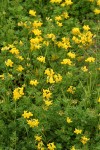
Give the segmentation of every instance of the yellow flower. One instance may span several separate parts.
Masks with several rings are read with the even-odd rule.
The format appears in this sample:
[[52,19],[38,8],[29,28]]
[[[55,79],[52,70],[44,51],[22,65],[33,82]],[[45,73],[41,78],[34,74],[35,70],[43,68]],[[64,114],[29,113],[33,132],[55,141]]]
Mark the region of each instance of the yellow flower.
[[65,0],[64,4],[63,2],[62,5],[63,6],[68,5],[66,6],[71,5],[74,3],[70,0]]
[[55,83],[55,82],[52,76],[47,76],[47,83],[51,83],[51,84]]
[[4,76],[5,77],[3,73],[1,76],[0,74],[0,78],[3,80],[4,80]]
[[72,34],[76,35],[80,34],[80,29],[78,28],[73,28],[72,30]]
[[40,32],[42,31],[38,29],[33,29],[32,31],[35,35],[39,36],[43,33]]
[[66,19],[70,17],[69,16],[67,12],[63,12],[62,16]]
[[82,145],[86,144],[89,139],[90,138],[88,138],[84,136],[81,137],[81,142],[84,144]]
[[66,54],[68,55],[68,56],[72,58],[75,58],[76,56],[74,52],[70,52]]
[[22,115],[23,117],[28,119],[29,118],[34,115],[30,112],[24,111],[24,113]]
[[54,77],[54,79],[56,83],[62,81],[62,76],[59,74],[55,74]]
[[71,118],[67,117],[66,119],[67,123],[71,123],[72,122]]
[[95,62],[95,58],[93,57],[89,57],[84,61],[87,62]]
[[83,133],[81,132],[83,131],[75,128],[74,133],[79,134]]
[[8,66],[12,67],[13,65],[13,63],[11,59],[7,59],[9,60],[5,61],[6,66]]
[[44,74],[49,75],[47,76],[51,77],[55,74],[54,73],[53,69],[49,68],[46,69]]
[[76,93],[75,92],[75,90],[76,88],[72,86],[71,86],[67,89],[67,93],[68,92],[72,94]]
[[94,12],[96,15],[100,14],[100,9],[97,9],[97,7],[94,11]]
[[10,53],[18,55],[19,54],[19,50],[14,47],[15,48],[13,48],[9,51]]
[[51,3],[61,3],[63,1],[61,0],[50,0]]
[[82,66],[84,67],[81,67],[81,70],[85,72],[89,71],[88,70],[86,66]]
[[21,66],[23,65],[19,65],[17,69],[16,70],[20,72],[21,72],[25,69]]
[[80,42],[80,41],[77,37],[73,36],[72,40],[77,44],[81,43]]
[[100,0],[97,0],[97,5],[100,6]]
[[27,124],[31,127],[33,128],[38,126],[39,124],[39,123],[38,119],[30,119],[32,120],[27,120]]
[[70,150],[76,150],[75,147],[76,146],[72,146]]
[[65,64],[72,65],[72,61],[69,59],[63,59],[63,62],[62,60],[61,64]]
[[22,88],[19,87],[17,89],[16,87],[14,91],[13,92],[13,98],[15,101],[22,97],[24,94],[23,89],[24,91],[24,87],[20,87]]
[[40,142],[42,140],[42,136],[40,136],[36,135],[35,138],[36,141]]
[[52,94],[49,89],[45,90],[43,88],[43,98],[49,99],[50,98]]
[[23,46],[23,43],[20,39],[19,45],[22,46]]
[[56,16],[55,19],[57,21],[61,21],[62,19],[62,17],[60,16]]
[[39,149],[37,150],[44,150],[44,146],[43,148],[44,145],[42,141],[38,142],[37,148]]
[[51,41],[54,41],[56,37],[53,33],[49,33],[51,34],[47,34],[47,37],[51,39],[53,40]]
[[34,23],[32,24],[34,28],[36,28],[41,27],[43,23],[42,23],[39,21],[34,21]]
[[98,102],[100,103],[100,96],[97,101]]
[[9,50],[9,46],[4,46],[6,47],[2,47],[1,50],[2,51],[4,51]]
[[25,59],[21,56],[19,55],[18,55],[15,57],[21,60]]
[[91,29],[90,28],[89,25],[85,25],[84,24],[83,29],[87,31]]
[[29,14],[32,16],[36,16],[36,11],[32,10],[29,10]]
[[45,104],[47,107],[51,105],[52,105],[52,101],[48,100],[44,100]]
[[38,86],[37,85],[39,82],[36,80],[30,80],[30,85]]
[[56,149],[56,145],[55,147],[54,142],[47,144],[48,150],[52,150]]
[[41,56],[40,56],[36,58],[38,59],[37,60],[41,62],[45,63],[45,57]]
[[57,21],[57,25],[60,27],[64,25],[63,24]]

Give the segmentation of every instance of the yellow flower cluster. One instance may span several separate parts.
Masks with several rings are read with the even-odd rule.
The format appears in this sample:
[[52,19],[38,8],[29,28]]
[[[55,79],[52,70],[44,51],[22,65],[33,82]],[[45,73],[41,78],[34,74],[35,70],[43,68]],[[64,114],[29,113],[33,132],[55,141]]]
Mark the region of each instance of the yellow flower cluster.
[[39,82],[36,80],[30,80],[30,85],[38,86],[37,85]]
[[21,72],[25,69],[21,66],[23,65],[19,65],[17,69],[16,70],[20,72]]
[[96,15],[100,14],[100,9],[96,9],[98,8],[94,9],[94,12]]
[[78,47],[88,46],[92,44],[93,42],[92,37],[93,39],[93,34],[91,32],[90,30],[89,32],[90,28],[88,25],[84,25],[83,28],[84,29],[82,34],[79,29],[80,28],[73,28],[72,30],[72,34],[77,36],[73,36],[72,40],[77,44],[80,46]]
[[33,28],[37,28],[42,26],[43,23],[37,20],[32,23]]
[[87,72],[88,70],[89,69],[85,66],[81,67],[81,69],[83,72]]
[[82,132],[82,130],[78,129],[75,128],[74,133],[77,134],[81,134]]
[[95,58],[93,57],[89,57],[84,61],[87,62],[95,62]]
[[66,58],[67,59],[62,59],[64,60],[60,63],[66,65],[67,64],[68,65],[72,65],[72,61],[70,59]]
[[47,76],[47,83],[52,83],[50,84],[60,82],[62,80],[62,76],[59,74],[55,74],[53,70],[54,69],[48,68],[46,69],[44,74],[48,75]]
[[69,38],[64,37],[63,36],[62,41],[60,41],[56,42],[57,46],[60,48],[62,48],[66,50],[71,47],[70,43]]
[[42,136],[37,135],[33,136],[35,137],[35,141],[38,142],[37,145],[37,150],[45,150],[44,144],[42,140]]
[[44,39],[40,36],[36,36],[35,38],[30,39],[30,47],[31,45],[30,49],[32,50],[36,50],[41,48],[41,43],[43,40]]
[[28,119],[32,116],[34,115],[30,112],[24,111],[24,113],[22,115],[23,117]]
[[97,5],[100,6],[100,0],[97,0]]
[[52,94],[49,89],[43,89],[43,98],[46,99],[50,99]]
[[36,16],[36,11],[34,10],[29,10],[29,14],[32,16]]
[[13,98],[15,101],[22,97],[24,94],[23,89],[24,91],[24,87],[17,87],[19,88],[15,88],[13,92]]
[[38,126],[39,124],[39,120],[37,119],[29,119],[31,120],[27,120],[27,124],[31,127],[33,128]]
[[67,93],[68,92],[72,94],[74,94],[76,89],[75,87],[71,86],[67,89]]
[[54,142],[47,144],[48,150],[52,150],[56,149],[56,145],[55,147]]
[[53,33],[49,33],[51,34],[47,34],[47,38],[52,39],[50,40],[55,41],[56,37]]
[[72,34],[75,35],[79,35],[81,33],[79,28],[76,27],[72,29]]
[[70,58],[74,59],[76,56],[74,52],[68,52],[67,54]]
[[[42,136],[36,135],[34,136],[37,143],[37,150],[45,150],[45,146],[42,140]],[[56,147],[53,141],[52,143],[48,143],[47,145],[47,149],[49,150],[53,150],[57,148]]]
[[54,101],[50,100],[52,94],[49,89],[43,89],[43,99],[45,106],[43,109],[47,110],[49,106],[53,104],[53,102]]
[[34,29],[31,31],[35,34],[33,35],[39,36],[43,33],[40,32],[42,31],[38,29]]
[[45,57],[41,56],[38,56],[37,59],[39,61],[45,63]]
[[61,3],[63,1],[61,0],[50,0],[51,3]]
[[0,77],[3,81],[5,77],[4,74],[1,74]]
[[6,66],[11,67],[13,66],[13,61],[11,59],[7,59],[9,60],[5,61]]
[[15,47],[14,47],[10,50],[9,51],[10,53],[18,55],[19,54],[19,50]]
[[66,120],[67,123],[71,123],[72,122],[71,118],[67,117]]
[[76,150],[75,147],[76,146],[72,146],[70,150]]
[[97,101],[99,104],[100,102],[100,96]]
[[39,123],[38,119],[30,119],[29,118],[33,116],[34,115],[30,112],[24,111],[25,112],[21,115],[26,119],[28,119],[30,120],[27,120],[27,124],[31,127],[33,128],[38,126],[39,124]]
[[64,7],[65,6],[69,6],[73,4],[74,3],[70,0],[66,0],[60,5]]
[[89,138],[88,138],[84,136],[81,137],[81,143],[82,141],[83,145],[87,143],[88,140],[89,142]]

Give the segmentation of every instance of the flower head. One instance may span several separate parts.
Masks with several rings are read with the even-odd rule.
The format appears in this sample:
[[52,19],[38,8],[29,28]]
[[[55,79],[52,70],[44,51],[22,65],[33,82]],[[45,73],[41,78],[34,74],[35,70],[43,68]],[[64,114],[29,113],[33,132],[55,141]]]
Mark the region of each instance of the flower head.
[[47,144],[48,150],[53,150],[57,147],[54,145],[54,142]]
[[41,56],[40,56],[36,58],[38,59],[37,60],[43,63],[45,63],[45,57]]
[[40,142],[42,140],[42,136],[40,136],[36,135],[35,138],[36,141]]
[[51,93],[49,89],[45,89],[47,90],[43,89],[43,98],[47,99],[51,98],[52,93]]
[[29,10],[29,14],[32,16],[36,16],[36,11],[32,10]]
[[89,57],[84,61],[87,62],[95,62],[95,58],[93,57]]
[[8,66],[12,67],[13,65],[13,63],[11,59],[7,59],[9,60],[5,61],[6,66]]
[[30,112],[24,111],[24,113],[22,115],[23,117],[28,119],[29,118],[34,115]]
[[81,137],[81,142],[84,144],[82,145],[86,144],[89,139],[90,138],[88,138],[84,136]]
[[38,119],[30,119],[32,120],[27,120],[27,124],[31,127],[33,128],[38,126],[39,122]]
[[82,130],[78,129],[75,128],[74,133],[79,134],[83,133],[82,132]]
[[30,80],[30,85],[38,86],[37,85],[39,82],[36,80]]
[[67,123],[71,123],[72,122],[71,118],[67,117],[66,119]]
[[15,101],[22,97],[24,94],[23,89],[24,91],[24,87],[17,87],[19,88],[15,88],[13,92],[13,98]]

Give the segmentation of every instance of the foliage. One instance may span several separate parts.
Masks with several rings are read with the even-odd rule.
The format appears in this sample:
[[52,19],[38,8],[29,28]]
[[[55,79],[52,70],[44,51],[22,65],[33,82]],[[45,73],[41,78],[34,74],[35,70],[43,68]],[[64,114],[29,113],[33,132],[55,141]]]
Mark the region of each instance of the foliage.
[[31,150],[35,149],[42,150],[99,150],[100,132],[100,97],[99,93],[100,91],[99,76],[100,68],[99,64],[100,58],[99,48],[100,48],[99,42],[100,38],[99,36],[100,22],[99,18],[100,10],[100,0],[76,0],[70,1],[72,0],[22,0],[2,0],[0,3],[0,29],[0,73],[0,107],[1,111],[0,126],[0,137],[1,145],[0,150]]

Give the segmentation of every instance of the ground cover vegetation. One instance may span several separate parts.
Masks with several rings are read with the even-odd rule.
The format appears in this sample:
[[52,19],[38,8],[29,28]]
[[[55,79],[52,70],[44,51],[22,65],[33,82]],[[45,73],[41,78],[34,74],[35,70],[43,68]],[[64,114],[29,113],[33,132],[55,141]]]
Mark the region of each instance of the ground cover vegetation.
[[100,81],[100,64],[99,66],[100,58],[100,38],[99,34],[100,30],[100,0],[0,0],[0,111],[0,142],[1,140],[0,150],[76,150],[100,150]]

